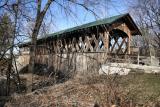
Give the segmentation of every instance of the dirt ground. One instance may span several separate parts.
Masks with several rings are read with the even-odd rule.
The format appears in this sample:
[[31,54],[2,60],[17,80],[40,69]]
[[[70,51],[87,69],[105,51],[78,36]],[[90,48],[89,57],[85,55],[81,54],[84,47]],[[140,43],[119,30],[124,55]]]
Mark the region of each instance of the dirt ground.
[[22,94],[13,94],[9,101],[5,103],[5,107],[59,107],[109,107],[112,105],[117,104],[115,105],[120,105],[120,107],[133,107],[137,106],[140,107],[144,106],[153,107],[159,107],[160,105],[158,105],[160,101],[160,75],[151,74],[147,74],[141,73],[143,74],[130,74],[126,76],[105,76],[107,75],[99,76],[87,76],[79,77],[71,79],[68,81],[54,85],[43,87],[39,87],[41,88],[37,89],[30,93]]

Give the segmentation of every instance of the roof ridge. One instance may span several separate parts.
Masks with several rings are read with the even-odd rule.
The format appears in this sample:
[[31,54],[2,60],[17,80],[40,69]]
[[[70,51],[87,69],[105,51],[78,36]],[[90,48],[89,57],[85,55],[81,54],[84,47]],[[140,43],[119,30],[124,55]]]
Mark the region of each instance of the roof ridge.
[[[83,29],[83,28],[80,28],[81,27],[85,26],[85,25],[90,25],[90,24],[96,23],[96,22],[102,22],[110,19],[116,18],[118,19],[125,16],[125,15],[128,15],[130,13],[120,14],[120,15],[115,15],[107,18],[103,18],[103,19],[95,20],[96,21],[89,22],[84,24],[78,25],[78,26],[74,26],[74,27],[72,27],[62,30],[56,32],[58,32],[50,33],[50,34],[47,34],[47,36],[44,37],[44,36],[37,39],[43,39],[44,38],[52,37],[52,36],[60,35],[60,34],[67,33],[67,32],[71,32],[72,31],[78,30],[78,28]],[[92,27],[92,26],[84,27],[84,28]],[[68,30],[71,30],[71,31],[68,31]],[[59,34],[59,33],[61,33]],[[103,24],[104,24],[104,23]],[[99,25],[99,24],[98,24]],[[94,25],[93,26],[94,26]],[[73,29],[73,30],[72,29]]]

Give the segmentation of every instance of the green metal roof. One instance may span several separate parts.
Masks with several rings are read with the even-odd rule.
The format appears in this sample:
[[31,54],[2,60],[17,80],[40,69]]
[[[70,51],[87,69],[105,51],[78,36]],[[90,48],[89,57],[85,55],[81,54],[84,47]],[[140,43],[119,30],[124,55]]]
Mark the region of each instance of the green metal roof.
[[[71,28],[67,29],[57,32],[47,35],[47,37],[57,37],[62,34],[74,31],[87,28],[100,25],[104,24],[108,24],[112,23],[122,17],[128,14],[122,14],[120,15],[119,15],[107,18],[99,20],[85,24]],[[40,38],[38,39],[43,39],[44,37]]]
[[[41,40],[52,37],[54,38],[59,37],[59,36],[64,34],[67,33],[83,29],[89,28],[95,26],[97,26],[105,24],[111,24],[121,18],[125,16],[129,16],[129,17],[131,16],[127,13],[128,14],[122,14],[118,15],[103,19],[92,22],[78,26],[64,30],[50,34],[48,34],[44,37],[42,37],[38,38],[38,41]],[[31,42],[25,42],[27,43],[20,44],[19,47],[23,47],[23,46],[28,44]],[[134,23],[134,22],[132,23],[136,26]]]

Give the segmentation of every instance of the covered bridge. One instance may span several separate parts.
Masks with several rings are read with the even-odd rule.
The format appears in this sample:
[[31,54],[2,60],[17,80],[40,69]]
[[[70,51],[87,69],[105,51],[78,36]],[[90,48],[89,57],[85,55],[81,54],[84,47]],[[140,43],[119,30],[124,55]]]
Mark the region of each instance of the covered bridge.
[[[122,14],[120,15],[119,15],[107,18],[82,25],[47,35],[46,37],[42,37],[37,40],[36,61],[36,63],[45,64],[49,66],[50,67],[54,68],[54,70],[68,70],[70,69],[78,71],[88,70],[91,68],[98,68],[99,64],[105,63],[109,55],[130,55],[131,53],[131,47],[130,45],[131,41],[131,37],[137,35],[141,35],[141,34],[138,28],[129,14]],[[28,51],[29,51],[30,42],[29,42],[18,45],[20,49],[22,53],[22,54],[20,58],[20,62],[27,64],[29,58],[28,54],[23,54]]]

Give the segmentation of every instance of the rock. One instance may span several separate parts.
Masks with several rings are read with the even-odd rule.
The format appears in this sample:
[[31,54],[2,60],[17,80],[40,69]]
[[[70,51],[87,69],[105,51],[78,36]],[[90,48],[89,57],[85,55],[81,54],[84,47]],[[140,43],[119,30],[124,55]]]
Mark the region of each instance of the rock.
[[106,65],[102,65],[102,66],[99,70],[99,74],[107,74],[108,75],[113,74],[126,75],[130,72],[130,69],[120,67],[110,66]]

